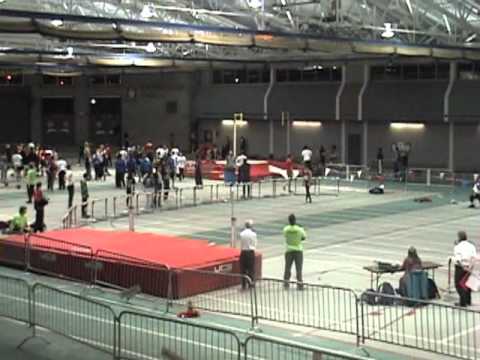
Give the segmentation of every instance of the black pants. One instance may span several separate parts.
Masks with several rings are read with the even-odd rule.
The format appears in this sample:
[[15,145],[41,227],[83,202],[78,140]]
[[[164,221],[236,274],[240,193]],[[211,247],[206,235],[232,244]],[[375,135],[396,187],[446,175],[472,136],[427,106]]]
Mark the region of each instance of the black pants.
[[302,275],[303,265],[303,251],[290,251],[285,253],[285,265],[284,278],[285,282],[284,287],[288,289],[289,285],[288,280],[289,282],[291,275],[291,268],[293,263],[295,263],[296,275],[297,280],[299,289],[303,289],[303,279]]
[[58,180],[59,190],[65,190],[65,170],[64,172],[63,170],[58,173]]
[[250,198],[251,196],[251,185],[249,184],[245,184],[245,182],[242,186],[242,197],[245,198]]
[[461,280],[465,277],[467,273],[463,268],[463,267],[456,265],[455,268],[455,272],[454,276],[455,280],[455,286],[460,298],[460,306],[470,306],[471,304],[471,290],[467,288],[467,289],[464,288],[460,286],[460,284]]
[[478,194],[472,193],[470,197],[470,201],[473,206],[474,203],[475,198],[476,200],[480,201],[480,194]]
[[81,207],[82,217],[85,218],[88,216],[87,213],[87,209],[88,203],[87,205],[88,197],[89,196],[82,196],[82,205]]
[[[240,254],[240,266],[241,274],[247,276],[251,279],[252,283],[255,279],[255,254],[254,250],[242,250]],[[243,277],[242,279],[242,289],[245,289],[247,286],[247,282]]]
[[71,208],[73,204],[74,192],[74,185],[69,185],[68,187],[67,185],[68,197],[68,208]]
[[47,172],[47,188],[49,191],[53,191],[54,189],[54,174],[52,172],[48,171]]
[[33,227],[33,231],[36,232],[43,232],[45,228],[44,221],[44,207],[42,206],[36,206],[35,208],[36,212],[35,217],[35,221]]
[[178,180],[179,179],[181,181],[183,181],[184,177],[184,168],[179,168]]
[[31,203],[32,202],[32,198],[34,190],[34,185],[27,185],[27,191],[28,203]]
[[307,183],[305,185],[305,190],[306,194],[305,201],[311,203],[312,203],[312,198],[310,192],[310,185],[311,184]]
[[115,178],[116,187],[119,188],[125,187],[125,173],[123,172],[116,172],[116,180]]

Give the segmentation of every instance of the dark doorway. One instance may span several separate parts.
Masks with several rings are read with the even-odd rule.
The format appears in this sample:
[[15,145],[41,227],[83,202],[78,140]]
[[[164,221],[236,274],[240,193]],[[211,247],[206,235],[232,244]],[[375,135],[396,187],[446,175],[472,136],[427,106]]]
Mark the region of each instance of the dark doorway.
[[42,105],[43,133],[44,144],[52,146],[61,145],[70,145],[74,143],[73,128],[74,130],[74,99],[69,97],[63,98],[42,98]]
[[31,140],[30,127],[30,118],[31,114],[30,101],[30,94],[26,89],[22,88],[15,89],[9,88],[0,89],[0,106],[1,110],[0,125],[0,143],[26,142]]
[[121,109],[122,105],[120,97],[102,97],[98,98],[90,98],[90,140],[97,144],[106,144],[118,146],[121,145],[121,136],[122,132],[121,123]]
[[361,150],[362,146],[361,141],[361,135],[359,134],[349,134],[348,137],[348,156],[347,163],[351,165],[361,165]]

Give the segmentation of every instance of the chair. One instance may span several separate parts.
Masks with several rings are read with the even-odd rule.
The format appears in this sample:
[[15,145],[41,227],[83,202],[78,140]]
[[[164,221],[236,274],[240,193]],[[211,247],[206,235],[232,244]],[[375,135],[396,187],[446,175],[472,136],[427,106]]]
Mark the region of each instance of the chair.
[[428,300],[428,276],[426,272],[422,270],[418,270],[416,271],[412,271],[406,274],[405,280],[406,286],[405,285],[406,291],[406,297],[413,299],[420,300]]

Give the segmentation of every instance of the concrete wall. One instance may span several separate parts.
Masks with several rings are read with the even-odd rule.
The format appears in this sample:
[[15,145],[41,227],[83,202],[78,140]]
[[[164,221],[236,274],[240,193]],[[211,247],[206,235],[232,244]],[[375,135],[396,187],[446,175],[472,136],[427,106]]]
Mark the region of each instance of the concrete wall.
[[[232,129],[221,125],[221,119],[230,118],[234,112],[244,112],[249,119],[249,125],[239,130],[239,136],[244,135],[248,140],[251,153],[263,157],[268,155],[269,125],[263,119],[263,98],[269,84],[251,84],[217,85],[211,84],[209,71],[177,73],[160,73],[144,75],[124,75],[122,85],[113,87],[91,86],[86,77],[76,78],[73,87],[44,86],[40,76],[27,76],[22,90],[17,96],[24,98],[29,109],[22,114],[30,114],[30,136],[24,137],[42,141],[42,97],[69,96],[75,98],[75,143],[79,144],[90,137],[89,113],[91,97],[111,96],[120,97],[122,101],[122,131],[129,133],[131,141],[141,143],[150,140],[156,143],[170,143],[170,133],[175,133],[175,140],[182,147],[188,147],[191,124],[196,123],[199,127],[199,139],[204,129],[211,129],[218,134],[217,145],[221,146]],[[413,166],[448,167],[448,127],[443,124],[444,95],[448,85],[446,81],[374,81],[369,83],[364,98],[364,118],[369,122],[367,155],[370,161],[375,158],[376,148],[383,147],[388,159],[392,142],[409,141],[413,146],[411,161]],[[334,144],[340,149],[341,141],[341,121],[335,122],[335,102],[340,82],[319,82],[315,83],[276,83],[272,91],[269,102],[269,114],[275,120],[274,133],[274,147],[277,158],[286,155],[286,130],[280,123],[281,111],[290,111],[292,120],[322,120],[323,126],[318,129],[305,129],[293,128],[291,132],[291,151],[296,154],[306,144],[318,149],[321,144],[328,147]],[[476,98],[480,90],[480,81],[457,81],[452,90],[450,105],[451,118],[457,123],[455,134],[455,160],[458,169],[469,169],[480,168],[480,161],[470,155],[480,142],[478,123],[480,116],[480,101]],[[340,100],[340,117],[347,122],[346,139],[349,133],[357,133],[363,136],[361,124],[356,123],[358,116],[358,97],[363,81],[363,64],[352,64],[347,66],[345,87]],[[427,127],[419,132],[390,130],[388,121],[423,121],[427,123]],[[175,114],[166,114],[167,101],[177,101],[179,111]]]

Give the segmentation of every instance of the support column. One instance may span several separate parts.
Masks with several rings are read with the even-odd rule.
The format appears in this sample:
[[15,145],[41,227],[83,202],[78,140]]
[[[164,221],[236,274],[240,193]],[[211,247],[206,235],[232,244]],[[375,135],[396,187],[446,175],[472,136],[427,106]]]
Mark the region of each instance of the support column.
[[264,96],[264,120],[269,120],[269,155],[274,155],[274,126],[273,117],[269,116],[269,98],[272,90],[275,83],[276,77],[275,68],[272,66],[270,66],[270,82],[266,92]]
[[370,81],[370,66],[367,64],[364,65],[363,80],[363,84],[358,96],[358,121],[363,121],[363,137],[362,158],[362,162],[364,166],[368,166],[368,125],[364,118],[364,107],[363,105],[364,95],[369,85]]
[[450,68],[449,83],[444,96],[444,122],[449,123],[449,141],[448,139],[449,146],[448,167],[450,171],[454,171],[455,166],[454,161],[454,119],[450,117],[450,99],[453,88],[457,79],[457,63],[452,61],[450,64]]
[[[346,74],[347,70],[346,65],[342,65],[342,78],[341,83],[336,95],[336,106],[335,119],[340,122],[341,119],[341,100],[346,84]],[[341,138],[340,142],[341,160],[342,164],[346,162],[346,134],[345,121],[341,121]]]

